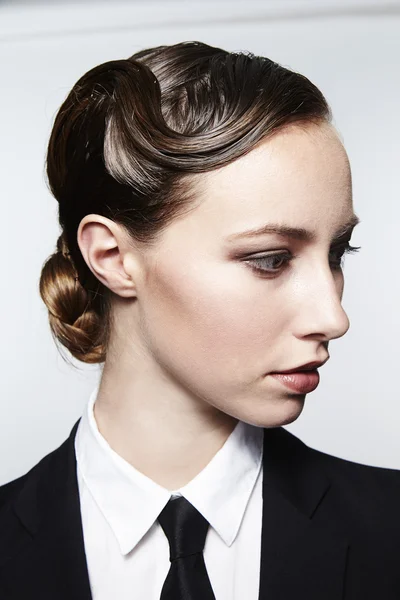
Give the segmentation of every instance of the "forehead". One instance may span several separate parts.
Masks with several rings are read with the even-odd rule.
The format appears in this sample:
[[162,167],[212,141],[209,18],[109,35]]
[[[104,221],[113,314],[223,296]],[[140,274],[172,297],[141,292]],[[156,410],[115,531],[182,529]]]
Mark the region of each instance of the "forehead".
[[246,155],[217,170],[195,176],[194,185],[199,202],[188,218],[197,220],[198,227],[205,226],[220,234],[233,234],[237,231],[259,226],[270,221],[279,221],[287,225],[324,228],[333,230],[352,215],[352,191],[350,166],[346,152],[334,128],[330,124],[292,125],[264,140]]

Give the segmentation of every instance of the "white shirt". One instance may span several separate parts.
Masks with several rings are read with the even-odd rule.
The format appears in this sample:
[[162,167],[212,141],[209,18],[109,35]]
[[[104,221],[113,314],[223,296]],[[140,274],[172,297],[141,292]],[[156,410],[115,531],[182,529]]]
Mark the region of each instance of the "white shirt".
[[172,495],[183,495],[210,523],[204,547],[204,560],[216,600],[258,600],[261,550],[263,428],[239,421],[225,443],[201,472],[179,490],[167,490],[133,467],[112,449],[99,431],[94,416],[93,407],[100,386],[95,386],[78,427],[75,443],[78,482],[85,549],[93,600],[159,600],[162,587],[170,567],[168,540],[156,519]]

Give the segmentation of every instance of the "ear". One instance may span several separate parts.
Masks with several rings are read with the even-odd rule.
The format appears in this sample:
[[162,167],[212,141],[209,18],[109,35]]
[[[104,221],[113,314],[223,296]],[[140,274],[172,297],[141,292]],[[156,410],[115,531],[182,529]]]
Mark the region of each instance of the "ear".
[[130,239],[122,226],[103,216],[96,214],[88,214],[80,222],[77,234],[77,241],[83,257],[89,268],[95,276],[99,280],[116,294],[122,297],[135,297],[137,292],[135,282],[140,275],[140,254]]

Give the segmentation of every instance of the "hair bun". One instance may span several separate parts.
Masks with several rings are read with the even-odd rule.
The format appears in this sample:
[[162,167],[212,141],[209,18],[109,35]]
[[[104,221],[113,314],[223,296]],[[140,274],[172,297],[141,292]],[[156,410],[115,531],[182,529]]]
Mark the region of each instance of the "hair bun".
[[62,345],[69,349],[72,355],[79,360],[89,363],[103,362],[105,358],[103,343],[102,321],[100,313],[91,304],[89,292],[81,285],[77,286],[79,279],[72,261],[70,252],[66,250],[65,242],[59,239],[57,244],[58,250],[50,256],[43,265],[39,285],[40,295],[47,308],[50,327],[54,338],[60,341]]

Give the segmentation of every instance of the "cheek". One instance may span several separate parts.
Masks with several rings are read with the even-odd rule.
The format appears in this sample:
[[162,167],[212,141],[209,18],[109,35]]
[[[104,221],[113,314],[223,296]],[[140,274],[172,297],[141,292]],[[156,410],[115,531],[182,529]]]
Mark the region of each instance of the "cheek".
[[143,305],[147,343],[158,361],[171,368],[175,367],[195,375],[207,375],[209,381],[245,377],[253,374],[257,377],[268,369],[268,360],[284,327],[285,315],[282,299],[276,289],[268,293],[269,282],[260,281],[243,267],[226,265],[215,267],[199,266],[195,269],[191,266],[187,268],[157,270],[149,283],[147,296]]

